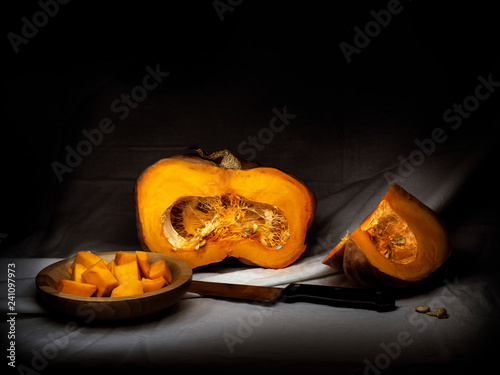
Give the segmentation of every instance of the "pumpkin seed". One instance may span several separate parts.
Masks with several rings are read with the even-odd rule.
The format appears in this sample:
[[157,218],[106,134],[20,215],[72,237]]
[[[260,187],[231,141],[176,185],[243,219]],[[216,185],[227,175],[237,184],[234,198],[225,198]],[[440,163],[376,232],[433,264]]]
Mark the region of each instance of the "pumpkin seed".
[[403,246],[406,242],[406,241],[405,237],[400,234],[396,234],[389,236],[389,238],[392,244],[398,246]]
[[415,312],[416,311],[420,313],[426,313],[430,311],[430,307],[426,305],[420,305],[415,308]]
[[250,230],[249,228],[251,234],[253,234],[257,231],[258,227],[259,226],[255,223],[254,222],[251,226]]
[[444,308],[438,308],[436,312],[436,315],[438,319],[443,319],[448,318],[447,310]]
[[246,237],[247,237],[255,233],[258,229],[258,225],[255,223],[251,223],[246,225],[245,226],[243,230]]
[[438,317],[436,318],[440,319],[445,319],[449,317],[449,316],[446,309],[441,307],[442,308],[439,308],[435,311],[430,311],[426,312],[426,315]]

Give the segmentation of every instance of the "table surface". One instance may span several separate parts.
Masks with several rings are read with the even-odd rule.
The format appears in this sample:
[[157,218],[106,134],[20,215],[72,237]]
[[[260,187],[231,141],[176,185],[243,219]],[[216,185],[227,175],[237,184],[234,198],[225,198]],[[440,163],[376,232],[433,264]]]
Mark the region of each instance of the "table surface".
[[[318,372],[334,369],[340,373],[362,373],[373,366],[380,371],[416,373],[425,367],[427,373],[438,373],[441,369],[461,371],[473,369],[479,362],[490,361],[493,350],[492,341],[498,332],[498,288],[494,287],[492,275],[440,275],[432,282],[410,293],[398,293],[396,310],[382,313],[366,310],[342,308],[298,302],[293,304],[278,303],[273,306],[208,298],[189,293],[173,307],[151,316],[123,322],[98,322],[92,320],[92,311],[85,311],[81,321],[49,311],[37,297],[34,281],[37,272],[58,259],[46,258],[1,259],[2,270],[15,264],[15,332],[16,364],[52,370],[70,368],[77,364],[79,368],[149,369],[215,369],[228,370],[236,366],[250,372],[263,368],[296,373],[300,370]],[[276,276],[263,276],[255,269],[227,270],[223,273],[195,273],[194,279],[266,284],[265,280]],[[323,274],[316,278],[304,274],[304,283],[348,286],[344,276],[335,272],[320,270]],[[433,308],[446,307],[450,316],[443,320],[416,313],[413,308],[426,303]],[[2,314],[7,314],[6,278],[4,272],[0,282]],[[277,279],[286,280],[286,276],[280,275]]]

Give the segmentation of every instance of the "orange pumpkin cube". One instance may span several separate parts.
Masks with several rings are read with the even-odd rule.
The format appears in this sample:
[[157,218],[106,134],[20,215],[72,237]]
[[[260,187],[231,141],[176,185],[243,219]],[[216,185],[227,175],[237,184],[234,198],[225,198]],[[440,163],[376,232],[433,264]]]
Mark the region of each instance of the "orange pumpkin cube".
[[71,276],[71,280],[74,281],[78,282],[82,282],[82,278],[81,277],[82,273],[89,269],[82,264],[78,263],[74,265],[73,272]]
[[61,292],[77,296],[88,297],[93,295],[97,288],[95,285],[85,283],[77,282],[76,281],[63,279],[58,282],[56,289]]
[[159,277],[163,277],[166,281],[168,286],[172,281],[172,276],[171,272],[166,263],[165,259],[161,259],[150,265],[149,279],[155,279]]
[[120,297],[136,295],[144,293],[143,292],[143,285],[141,281],[133,279],[129,279],[112,290],[111,297]]
[[143,278],[142,278],[141,282],[142,281],[144,293],[151,292],[160,289],[165,285],[169,285],[168,284],[164,277],[162,276],[161,276],[155,279]]
[[127,263],[118,265],[118,263],[114,268],[114,275],[118,281],[119,284],[122,284],[128,280],[132,279],[135,280],[140,280],[140,273],[138,265],[136,261],[132,261]]
[[149,278],[150,266],[149,262],[148,253],[144,251],[136,251],[136,256],[141,275],[144,278]]
[[96,297],[109,296],[112,290],[119,285],[118,281],[115,277],[109,270],[103,260],[101,260],[85,271],[82,275],[82,282],[95,285],[97,288],[95,295]]
[[136,254],[134,253],[125,252],[121,251],[118,251],[115,256],[115,259],[116,265],[120,265],[125,264],[130,262],[134,262],[138,259],[136,259]]
[[102,260],[106,265],[108,263],[103,260],[103,259],[89,251],[78,251],[74,261],[71,267],[67,270],[70,275],[73,273],[74,268],[76,264],[81,264],[85,266],[86,268],[90,268],[92,266],[96,263]]
[[116,265],[116,263],[114,259],[112,261],[107,264],[107,268],[113,273],[114,273],[114,269]]

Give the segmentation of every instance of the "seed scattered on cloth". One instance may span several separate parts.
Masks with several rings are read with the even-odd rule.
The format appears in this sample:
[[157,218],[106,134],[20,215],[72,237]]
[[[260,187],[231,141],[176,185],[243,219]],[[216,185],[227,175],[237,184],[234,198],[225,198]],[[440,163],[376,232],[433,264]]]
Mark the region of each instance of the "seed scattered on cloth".
[[449,317],[449,316],[446,309],[442,307],[439,308],[435,311],[431,311],[429,306],[425,305],[422,305],[415,307],[415,311],[416,311],[420,313],[425,313],[426,315],[438,317],[436,318],[440,319],[445,319]]
[[443,319],[448,318],[448,314],[446,309],[444,308],[438,308],[436,312],[436,315],[438,319]]
[[426,313],[430,311],[430,307],[426,305],[420,305],[415,308],[415,312],[416,311],[420,313]]

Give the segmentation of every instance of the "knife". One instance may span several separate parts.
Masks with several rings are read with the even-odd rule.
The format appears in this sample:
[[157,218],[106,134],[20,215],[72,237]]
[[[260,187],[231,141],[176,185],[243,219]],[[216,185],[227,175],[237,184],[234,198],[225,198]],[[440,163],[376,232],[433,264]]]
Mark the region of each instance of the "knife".
[[393,295],[385,291],[366,289],[293,283],[284,288],[221,283],[200,281],[193,280],[190,285],[189,292],[215,297],[244,300],[258,301],[262,303],[271,305],[277,302],[284,302],[288,303],[297,302],[305,302],[330,305],[333,306],[369,309],[381,312],[388,311],[395,309],[395,299]]

